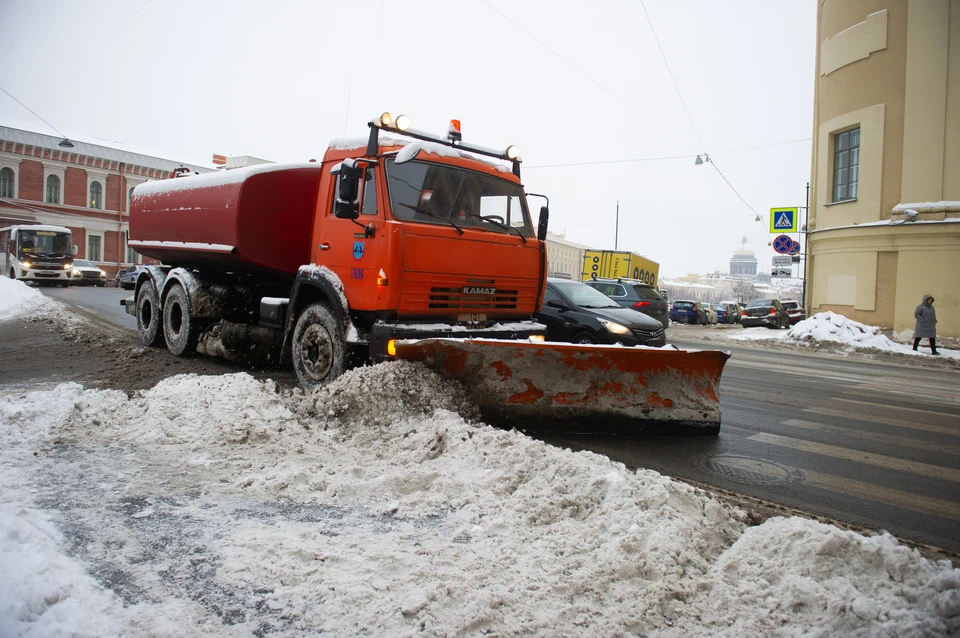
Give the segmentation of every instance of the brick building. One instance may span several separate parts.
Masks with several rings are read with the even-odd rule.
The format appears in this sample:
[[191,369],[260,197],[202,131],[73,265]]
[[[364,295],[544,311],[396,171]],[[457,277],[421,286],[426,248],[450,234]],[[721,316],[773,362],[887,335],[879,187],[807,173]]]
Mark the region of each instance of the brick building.
[[111,276],[119,270],[145,261],[126,244],[130,197],[134,187],[149,180],[170,178],[172,170],[182,165],[195,172],[210,172],[213,168],[156,157],[115,147],[71,139],[72,147],[61,147],[62,138],[0,124],[0,227],[31,223],[65,226],[72,230],[74,243],[78,249],[77,257],[93,261]]

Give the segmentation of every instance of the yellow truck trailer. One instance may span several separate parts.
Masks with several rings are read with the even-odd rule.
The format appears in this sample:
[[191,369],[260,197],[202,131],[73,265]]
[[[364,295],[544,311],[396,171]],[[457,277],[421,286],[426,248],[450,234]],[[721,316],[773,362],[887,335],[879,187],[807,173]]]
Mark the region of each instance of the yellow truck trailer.
[[582,274],[582,281],[600,278],[626,278],[638,280],[657,287],[659,276],[659,264],[638,254],[625,251],[599,250],[585,250]]

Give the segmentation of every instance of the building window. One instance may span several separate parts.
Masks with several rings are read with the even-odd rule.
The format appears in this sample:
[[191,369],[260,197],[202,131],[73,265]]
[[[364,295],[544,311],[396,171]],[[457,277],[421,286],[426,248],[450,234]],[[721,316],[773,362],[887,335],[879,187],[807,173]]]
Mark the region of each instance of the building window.
[[89,201],[90,199],[89,208],[102,209],[102,188],[99,182],[93,181],[90,185],[90,194]]
[[852,200],[857,198],[858,183],[860,127],[852,130],[834,135],[833,193],[832,202]]
[[5,198],[14,198],[14,182],[15,176],[12,169],[5,167],[0,170],[0,197]]
[[98,235],[87,235],[87,246],[86,259],[92,261],[101,261],[101,237]]
[[48,175],[46,182],[46,203],[54,204],[58,204],[60,200],[60,181],[58,176],[52,175]]

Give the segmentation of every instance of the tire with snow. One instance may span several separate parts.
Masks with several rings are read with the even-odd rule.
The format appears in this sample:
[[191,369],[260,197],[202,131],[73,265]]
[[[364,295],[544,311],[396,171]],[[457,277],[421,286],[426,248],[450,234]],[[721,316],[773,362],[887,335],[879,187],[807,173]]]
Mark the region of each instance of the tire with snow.
[[150,347],[162,346],[164,340],[164,333],[161,327],[163,320],[162,314],[159,309],[158,296],[155,284],[149,278],[137,293],[135,306],[137,321],[137,327],[141,344]]
[[326,304],[317,302],[306,307],[297,320],[293,336],[292,351],[293,366],[302,388],[309,389],[323,385],[342,375],[346,369],[345,347],[342,329],[335,316]]
[[591,333],[587,332],[581,332],[574,336],[571,342],[575,344],[584,344],[582,345],[597,344],[597,339]]
[[176,356],[187,356],[195,352],[200,329],[190,315],[189,300],[186,292],[180,284],[176,284],[171,289],[166,298],[163,310],[163,336],[169,351]]

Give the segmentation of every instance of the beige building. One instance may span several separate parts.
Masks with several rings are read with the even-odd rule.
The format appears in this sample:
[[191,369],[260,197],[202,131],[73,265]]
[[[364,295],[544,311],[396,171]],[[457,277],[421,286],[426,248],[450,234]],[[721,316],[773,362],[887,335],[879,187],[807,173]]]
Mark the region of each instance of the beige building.
[[808,244],[807,315],[831,309],[857,321],[892,329],[897,337],[910,337],[914,324],[913,312],[926,292],[936,297],[939,336],[960,337],[960,0],[821,0],[818,11],[818,41],[814,112],[814,135]]
[[584,253],[587,247],[566,239],[564,234],[557,235],[549,232],[546,240],[548,264],[548,276],[567,278],[579,281],[583,267]]

